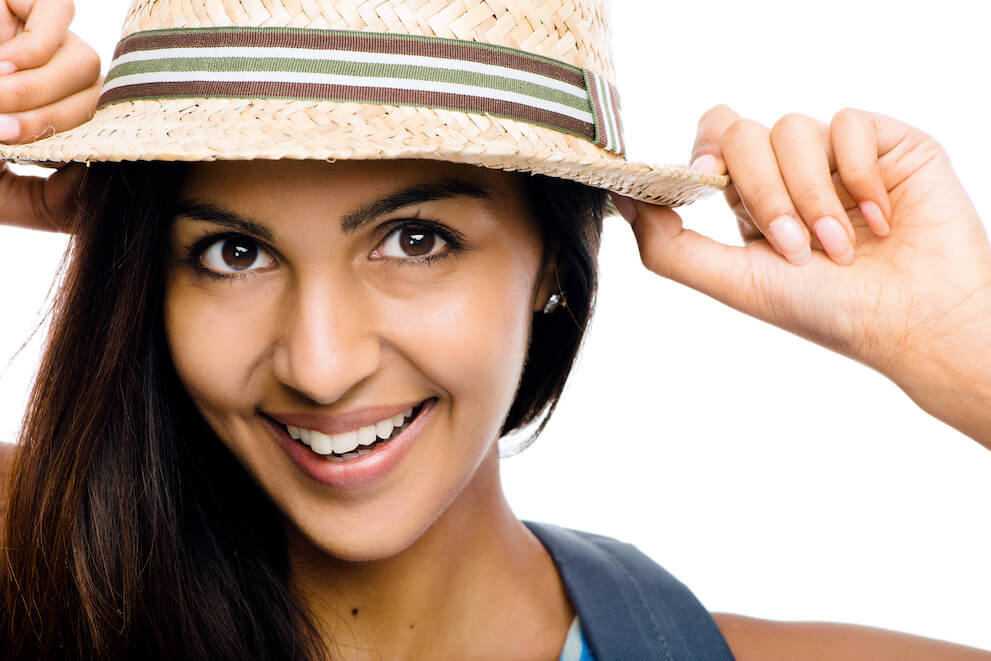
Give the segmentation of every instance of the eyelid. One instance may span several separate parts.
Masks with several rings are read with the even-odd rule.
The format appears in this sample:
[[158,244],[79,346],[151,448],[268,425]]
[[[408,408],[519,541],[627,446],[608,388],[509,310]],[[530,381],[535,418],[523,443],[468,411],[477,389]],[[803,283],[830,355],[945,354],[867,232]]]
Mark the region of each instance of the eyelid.
[[262,272],[270,269],[253,270],[238,272],[234,271],[228,272],[215,270],[205,265],[202,260],[207,251],[220,242],[234,238],[240,238],[247,239],[255,243],[259,250],[267,254],[277,267],[282,261],[278,252],[261,239],[243,232],[229,230],[227,231],[210,231],[199,238],[184,246],[184,257],[180,258],[179,262],[190,266],[200,274],[217,279],[226,280],[232,280],[255,276]]
[[420,228],[433,233],[446,244],[444,252],[429,256],[401,258],[395,257],[379,257],[377,260],[411,264],[425,263],[465,249],[466,245],[466,240],[463,234],[452,228],[436,221],[428,220],[416,216],[411,218],[407,217],[384,222],[378,229],[382,237],[376,242],[373,253],[379,250],[387,240],[391,238],[396,232],[411,228]]

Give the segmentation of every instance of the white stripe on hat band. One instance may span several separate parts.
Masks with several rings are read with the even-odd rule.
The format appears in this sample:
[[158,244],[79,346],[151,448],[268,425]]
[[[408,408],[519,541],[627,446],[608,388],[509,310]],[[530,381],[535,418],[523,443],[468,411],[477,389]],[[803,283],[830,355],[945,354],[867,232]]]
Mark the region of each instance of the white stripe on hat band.
[[610,143],[609,150],[616,151],[620,150],[619,143],[619,136],[618,129],[615,117],[614,105],[614,101],[610,87],[603,79],[601,83],[603,91],[603,103],[606,109],[605,114],[610,136]]
[[594,114],[557,103],[518,93],[484,87],[429,81],[423,81],[400,78],[374,78],[313,73],[268,71],[256,72],[244,71],[228,72],[206,71],[186,72],[154,72],[121,76],[105,83],[103,93],[125,86],[160,83],[207,82],[295,83],[304,84],[340,85],[354,87],[369,87],[445,93],[488,98],[520,104],[560,114],[591,124],[596,123]]
[[200,48],[190,47],[129,52],[120,56],[111,63],[110,70],[123,64],[164,59],[229,58],[324,60],[393,65],[419,66],[436,69],[465,71],[523,81],[557,90],[584,100],[588,98],[587,90],[556,79],[522,70],[470,61],[409,55],[333,50],[272,47],[216,47]]
[[603,119],[603,124],[602,128],[606,143],[605,148],[611,151],[615,149],[614,138],[612,130],[611,115],[611,111],[607,94],[605,81],[600,76],[594,76],[595,83],[598,87],[598,94],[602,111]]

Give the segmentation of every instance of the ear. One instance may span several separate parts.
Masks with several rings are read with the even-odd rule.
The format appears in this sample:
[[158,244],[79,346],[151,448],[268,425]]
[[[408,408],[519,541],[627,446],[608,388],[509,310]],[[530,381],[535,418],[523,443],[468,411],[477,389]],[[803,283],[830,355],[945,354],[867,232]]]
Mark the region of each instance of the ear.
[[558,245],[555,241],[545,253],[534,295],[533,308],[534,313],[542,313],[551,295],[560,292],[563,288],[563,284],[566,280],[566,269],[558,260],[559,250]]

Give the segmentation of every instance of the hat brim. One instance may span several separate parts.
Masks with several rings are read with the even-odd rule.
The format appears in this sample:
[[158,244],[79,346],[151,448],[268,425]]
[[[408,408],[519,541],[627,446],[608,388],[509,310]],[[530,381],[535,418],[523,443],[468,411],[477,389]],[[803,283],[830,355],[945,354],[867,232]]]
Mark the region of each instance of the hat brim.
[[100,108],[91,120],[78,127],[25,145],[0,147],[0,159],[53,166],[75,162],[251,160],[259,159],[338,160],[417,159],[441,160],[509,171],[530,172],[571,180],[655,204],[677,207],[713,194],[728,184],[728,177],[696,174],[681,166],[655,166],[630,162],[581,138],[552,129],[495,116],[412,106],[391,106],[343,102],[270,99],[204,99],[189,98],[122,102]]

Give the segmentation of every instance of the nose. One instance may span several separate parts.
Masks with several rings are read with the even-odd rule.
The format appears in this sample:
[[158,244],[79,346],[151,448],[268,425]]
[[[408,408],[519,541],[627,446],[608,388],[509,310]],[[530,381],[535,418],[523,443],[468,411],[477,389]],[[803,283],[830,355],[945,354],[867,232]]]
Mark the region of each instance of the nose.
[[347,286],[333,287],[325,283],[311,284],[286,297],[273,359],[276,378],[317,404],[328,405],[339,400],[356,385],[375,372],[379,365],[381,352],[379,338],[362,295]]

